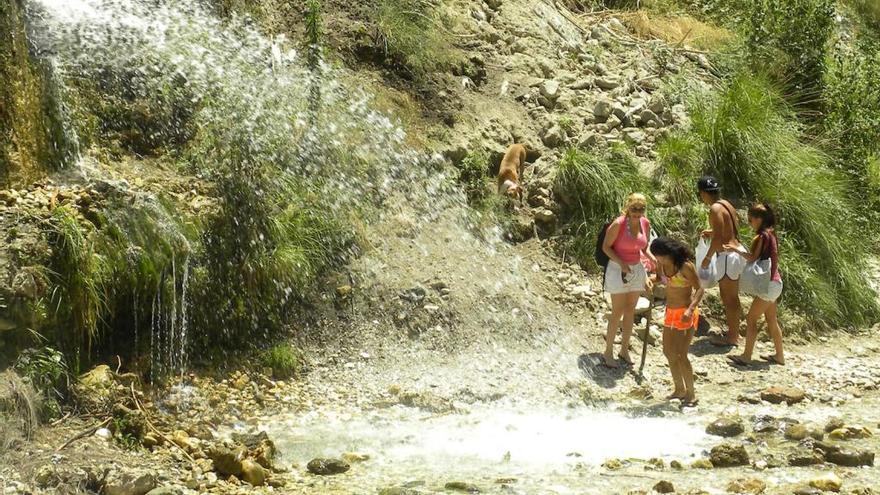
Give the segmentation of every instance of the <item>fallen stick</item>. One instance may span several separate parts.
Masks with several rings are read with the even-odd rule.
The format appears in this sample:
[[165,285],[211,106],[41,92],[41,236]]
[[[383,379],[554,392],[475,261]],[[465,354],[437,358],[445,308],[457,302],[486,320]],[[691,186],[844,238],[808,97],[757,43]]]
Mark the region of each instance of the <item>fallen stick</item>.
[[146,423],[149,428],[166,442],[180,450],[192,463],[195,463],[195,459],[180,446],[175,443],[167,436],[156,428],[150,420],[148,415],[140,403],[135,392],[133,383],[130,388],[134,403],[137,408],[143,415]]
[[109,417],[102,421],[102,422],[95,426],[85,430],[79,433],[70,439],[62,445],[56,449],[56,452],[59,452],[74,442],[80,439],[94,434],[99,429],[108,425],[113,418]]
[[71,416],[71,415],[70,411],[62,417],[55,421],[49,424],[52,428],[53,427],[57,426],[63,422]]

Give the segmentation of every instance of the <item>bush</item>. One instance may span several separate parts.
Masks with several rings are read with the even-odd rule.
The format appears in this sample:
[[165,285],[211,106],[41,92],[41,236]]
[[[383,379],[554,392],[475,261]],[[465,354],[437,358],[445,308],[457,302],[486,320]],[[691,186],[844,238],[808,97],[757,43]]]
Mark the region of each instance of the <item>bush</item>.
[[273,373],[273,377],[279,379],[288,379],[297,375],[300,371],[302,367],[302,355],[296,348],[289,344],[277,344],[266,350],[261,353],[260,360],[262,366],[271,368]]
[[26,349],[18,356],[14,366],[15,371],[22,376],[28,378],[36,389],[41,392],[45,398],[49,399],[46,409],[53,408],[47,411],[47,417],[53,417],[57,411],[57,402],[64,399],[69,388],[68,375],[68,369],[62,353],[50,347],[45,347]]
[[846,180],[832,168],[831,158],[822,150],[808,142],[792,111],[775,88],[764,78],[744,74],[732,79],[715,95],[698,95],[691,106],[692,129],[674,138],[697,143],[696,153],[686,146],[684,155],[667,154],[664,158],[667,168],[672,160],[679,160],[701,173],[712,173],[722,179],[727,195],[749,200],[758,199],[774,204],[780,213],[781,264],[788,293],[798,296],[785,298],[785,303],[802,311],[820,326],[845,326],[862,325],[875,321],[880,313],[875,293],[866,282],[864,261],[870,233],[856,228]]
[[626,195],[635,192],[646,191],[648,184],[647,180],[640,172],[637,158],[628,150],[622,147],[614,147],[605,152],[592,153],[573,148],[566,151],[560,163],[554,187],[555,193],[562,206],[562,218],[572,236],[572,243],[569,247],[576,261],[585,267],[594,266],[593,257],[596,238],[596,234],[602,225],[620,214]]

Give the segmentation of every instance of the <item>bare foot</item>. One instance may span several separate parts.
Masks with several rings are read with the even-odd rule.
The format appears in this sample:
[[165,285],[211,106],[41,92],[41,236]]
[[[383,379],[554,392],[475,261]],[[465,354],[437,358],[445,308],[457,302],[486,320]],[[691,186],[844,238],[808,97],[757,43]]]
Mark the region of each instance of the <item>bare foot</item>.
[[618,353],[618,358],[622,360],[628,365],[634,365],[633,361],[630,356],[629,353],[620,353],[619,355]]
[[682,407],[695,407],[698,405],[699,401],[695,396],[694,394],[690,394],[689,396],[685,397],[682,401]]
[[604,365],[605,367],[615,369],[619,367],[619,366],[615,360],[614,361],[613,356],[608,355],[604,355]]
[[682,391],[674,390],[670,395],[666,396],[666,400],[681,400],[685,399],[686,395],[686,391]]

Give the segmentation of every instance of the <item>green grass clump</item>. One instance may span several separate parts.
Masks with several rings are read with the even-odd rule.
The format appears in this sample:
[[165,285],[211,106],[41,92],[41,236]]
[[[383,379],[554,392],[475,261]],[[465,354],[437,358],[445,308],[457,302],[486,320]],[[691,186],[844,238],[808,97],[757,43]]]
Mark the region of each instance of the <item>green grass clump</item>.
[[692,128],[672,139],[695,143],[696,149],[676,143],[667,144],[665,149],[684,151],[680,156],[670,152],[663,156],[665,169],[678,166],[702,173],[711,173],[721,178],[727,196],[740,198],[744,202],[757,199],[775,204],[780,217],[781,263],[788,295],[783,302],[802,311],[820,326],[848,327],[862,325],[875,321],[880,313],[875,293],[866,282],[864,261],[869,240],[869,233],[856,227],[848,181],[834,169],[829,155],[808,141],[792,110],[782,98],[779,91],[764,78],[742,73],[731,80],[714,95],[700,95],[691,106]]
[[610,150],[598,153],[587,152],[574,148],[567,150],[560,163],[554,187],[555,193],[562,206],[562,219],[566,224],[573,240],[569,251],[579,263],[586,267],[595,265],[593,258],[596,236],[601,226],[619,215],[622,209],[626,196],[634,192],[646,192],[648,184],[647,178],[641,174],[637,158],[628,150],[622,147],[612,147]]
[[260,354],[261,365],[272,369],[273,377],[279,379],[288,379],[297,375],[301,371],[303,361],[301,353],[293,346],[289,344],[277,344],[264,351]]
[[880,189],[876,173],[877,160],[880,155],[880,87],[877,83],[877,76],[880,72],[880,43],[867,41],[857,44],[851,49],[839,48],[826,76],[824,131],[836,146],[836,164],[855,184],[854,191],[860,196],[867,199],[862,205],[872,219],[868,224],[874,224],[877,218],[876,212],[880,203]]
[[374,41],[378,48],[394,62],[404,67],[415,75],[423,75],[433,71],[446,69],[458,63],[462,57],[453,44],[453,38],[444,22],[449,22],[440,14],[437,3],[427,0],[378,0],[376,7],[369,12],[376,29]]
[[458,174],[458,181],[463,187],[469,203],[474,204],[478,203],[484,200],[494,192],[489,173],[489,159],[485,154],[473,151],[470,151],[461,161],[457,166]]
[[51,221],[50,243],[53,247],[52,268],[52,278],[57,288],[52,293],[51,306],[54,310],[60,333],[58,337],[64,351],[75,358],[74,371],[78,371],[80,358],[86,359],[98,335],[101,323],[107,312],[107,294],[105,286],[108,280],[108,273],[106,259],[96,252],[91,237],[92,231],[80,223],[73,211],[68,207],[61,207],[54,210]]

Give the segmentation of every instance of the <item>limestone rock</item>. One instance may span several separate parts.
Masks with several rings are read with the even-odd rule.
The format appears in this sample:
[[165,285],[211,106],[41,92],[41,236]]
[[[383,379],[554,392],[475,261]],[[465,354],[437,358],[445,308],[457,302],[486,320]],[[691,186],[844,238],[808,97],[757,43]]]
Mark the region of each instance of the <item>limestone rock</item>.
[[810,486],[824,492],[828,491],[835,492],[839,492],[842,487],[842,481],[835,473],[828,473],[820,477],[814,479],[809,482]]
[[830,418],[825,426],[825,433],[829,433],[835,430],[846,427],[844,421],[840,418]]
[[621,83],[617,80],[609,77],[599,77],[594,80],[594,85],[599,88],[605,90],[612,90],[619,87]]
[[464,482],[456,481],[445,483],[444,488],[448,490],[459,492],[475,494],[477,493],[481,493],[481,491],[478,487],[473,484]]
[[800,389],[792,387],[771,387],[761,392],[761,399],[768,402],[775,404],[787,403],[789,405],[796,404],[803,401],[805,399],[806,395],[804,391]]
[[742,445],[725,444],[721,444],[712,448],[710,452],[710,459],[714,467],[731,467],[748,465],[750,461],[748,454]]
[[657,493],[664,494],[675,493],[675,489],[673,484],[669,481],[665,480],[658,481],[653,487],[653,491]]
[[341,474],[346,472],[350,469],[350,465],[341,459],[317,458],[310,461],[307,465],[307,470],[313,474],[325,476]]
[[555,148],[564,144],[566,139],[566,135],[563,129],[558,124],[554,124],[545,130],[541,138],[543,143],[550,148]]
[[761,480],[752,478],[753,479],[738,479],[733,481],[728,484],[727,489],[728,493],[742,494],[759,495],[765,491],[767,487],[765,483]]
[[701,458],[694,461],[691,465],[692,468],[697,469],[713,469],[714,466],[710,459]]
[[559,96],[560,84],[557,80],[549,79],[544,81],[540,84],[539,89],[541,96],[542,96],[550,101],[556,101]]
[[835,451],[827,452],[825,455],[827,461],[837,465],[848,467],[873,466],[875,456],[874,452],[862,451],[837,450]]
[[716,420],[707,426],[706,431],[709,434],[724,437],[734,437],[744,433],[744,427],[740,418],[736,417],[723,417]]
[[241,478],[253,486],[263,486],[266,482],[268,475],[267,470],[255,461],[248,459],[242,460],[242,469]]
[[603,122],[609,118],[612,114],[613,108],[612,102],[606,99],[601,99],[597,101],[593,108],[593,114],[598,122]]
[[785,431],[784,436],[786,439],[798,441],[802,440],[810,436],[810,432],[806,426],[802,424],[792,424],[787,427]]
[[119,475],[112,474],[108,476],[109,479],[105,481],[102,493],[106,495],[145,495],[156,487],[157,482],[155,474],[149,473],[135,474],[127,473],[123,473]]
[[240,476],[242,469],[242,460],[244,459],[246,451],[242,448],[234,450],[224,446],[216,446],[209,449],[206,453],[209,459],[213,460],[214,470],[224,476]]

